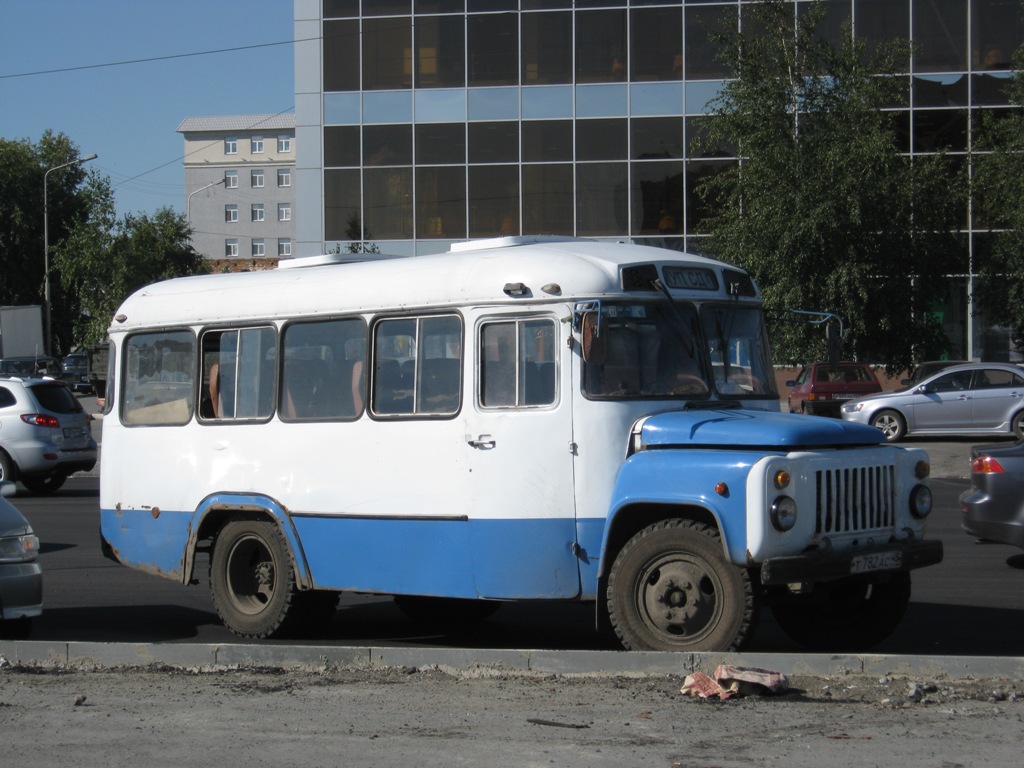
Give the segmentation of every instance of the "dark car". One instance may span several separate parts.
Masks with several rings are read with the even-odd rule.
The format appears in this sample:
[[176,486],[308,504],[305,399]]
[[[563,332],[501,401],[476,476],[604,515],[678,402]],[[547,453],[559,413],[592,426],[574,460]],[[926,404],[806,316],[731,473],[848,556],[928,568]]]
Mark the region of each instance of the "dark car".
[[979,540],[1001,543],[1024,548],[1024,442],[976,446],[971,449],[971,488],[960,496],[963,531]]
[[840,362],[835,364],[823,363],[813,363],[804,367],[795,380],[785,383],[791,389],[788,398],[790,412],[836,417],[840,417],[840,407],[843,402],[882,391],[882,387],[871,367],[865,363],[853,362]]
[[919,363],[913,370],[909,378],[901,380],[901,385],[905,387],[912,386],[951,366],[965,364],[971,362],[964,360],[941,360],[939,361],[927,361]]
[[75,392],[89,393],[92,389],[89,373],[89,358],[87,352],[77,352],[69,355],[62,360],[60,378]]
[[22,356],[20,357],[7,357],[0,360],[0,375],[27,377],[49,376],[58,377],[61,371],[61,366],[56,358],[47,356]]

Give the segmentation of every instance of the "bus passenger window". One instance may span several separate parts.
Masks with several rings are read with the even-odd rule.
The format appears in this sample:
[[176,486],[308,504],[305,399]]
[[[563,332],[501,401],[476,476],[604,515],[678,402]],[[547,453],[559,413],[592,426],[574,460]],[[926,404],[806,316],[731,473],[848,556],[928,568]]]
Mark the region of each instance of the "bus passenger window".
[[462,321],[456,315],[381,320],[376,326],[374,334],[374,357],[371,410],[374,414],[384,416],[450,416],[457,412],[460,404],[462,359]]
[[273,366],[276,350],[274,329],[269,327],[206,332],[202,338],[202,364],[203,376],[200,388],[200,416],[205,419],[218,421],[269,418],[272,412],[274,379]]
[[362,411],[362,373],[365,362],[365,348],[366,324],[360,317],[335,320],[291,323],[285,328],[283,342],[282,383],[278,416],[284,421],[347,420],[358,418]]
[[181,425],[191,420],[194,404],[193,362],[195,347],[195,336],[188,330],[136,334],[127,339],[124,351],[124,391],[121,408],[122,423],[133,425]]

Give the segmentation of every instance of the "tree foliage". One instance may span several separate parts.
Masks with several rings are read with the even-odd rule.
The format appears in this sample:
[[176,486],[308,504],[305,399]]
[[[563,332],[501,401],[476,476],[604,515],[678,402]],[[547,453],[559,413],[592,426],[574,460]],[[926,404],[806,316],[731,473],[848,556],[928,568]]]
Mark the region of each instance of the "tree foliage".
[[38,142],[0,140],[0,305],[42,304],[44,299],[44,176],[46,180],[46,221],[50,251],[52,350],[63,354],[74,345],[101,342],[117,307],[132,291],[156,280],[205,271],[204,259],[189,244],[190,232],[184,217],[170,209],[161,209],[151,216],[144,214],[116,218],[113,192],[108,179],[78,163],[45,175],[48,170],[80,159],[80,152],[67,136],[46,131]]
[[[823,12],[820,1],[794,15],[794,4],[780,0],[743,4],[742,24],[718,37],[721,56],[734,74],[713,104],[707,142],[736,147],[741,161],[705,182],[700,191],[713,208],[710,249],[717,257],[746,267],[761,285],[767,307],[837,313],[844,321],[844,355],[885,363],[893,370],[907,367],[914,358],[937,357],[950,346],[933,312],[949,291],[949,276],[966,269],[966,252],[958,229],[965,205],[961,173],[943,156],[909,158],[901,154],[893,115],[882,108],[905,102],[906,79],[887,76],[905,70],[910,55],[906,44],[897,40],[870,50],[851,36],[848,26],[836,47],[816,34]],[[772,333],[779,358],[792,362],[823,358],[826,337],[819,326],[778,324]]]
[[[46,175],[47,171],[80,159],[80,152],[65,135],[46,131],[39,141],[0,139],[0,267],[4,276],[0,280],[0,305],[43,305],[45,280],[44,227],[48,230],[52,258],[52,246],[60,241],[77,222],[86,221],[89,213],[88,197],[94,180],[80,164],[71,165]],[[63,311],[69,300],[53,276],[51,259],[51,296],[54,337],[70,342],[70,316]],[[45,180],[47,209],[44,222],[44,178]],[[59,343],[54,348],[58,350],[67,348]]]
[[100,227],[82,224],[71,232],[56,255],[56,265],[66,291],[77,290],[81,306],[74,325],[75,338],[86,344],[97,343],[106,337],[106,332],[117,309],[126,297],[135,291],[151,283],[180,276],[204,273],[207,269],[204,257],[192,248],[189,241],[190,231],[184,216],[169,208],[161,208],[154,214],[127,215],[116,221],[109,218],[106,201],[97,200],[108,226]]
[[1024,347],[1024,112],[1020,109],[1024,104],[1024,46],[1015,53],[1013,60],[1014,74],[1008,86],[1008,96],[1017,109],[984,114],[975,144],[979,152],[973,157],[974,175],[973,199],[976,212],[989,229],[986,247],[976,248],[974,268],[976,274],[973,300],[983,309],[986,325],[1009,325],[1013,343],[1019,349]]

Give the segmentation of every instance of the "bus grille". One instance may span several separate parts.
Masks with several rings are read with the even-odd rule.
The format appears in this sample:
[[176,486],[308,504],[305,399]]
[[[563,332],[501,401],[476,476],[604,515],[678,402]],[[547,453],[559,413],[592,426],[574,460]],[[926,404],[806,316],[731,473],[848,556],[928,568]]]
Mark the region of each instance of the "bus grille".
[[816,534],[835,534],[890,529],[894,525],[896,497],[895,466],[891,465],[820,470],[815,473],[817,493],[816,516]]

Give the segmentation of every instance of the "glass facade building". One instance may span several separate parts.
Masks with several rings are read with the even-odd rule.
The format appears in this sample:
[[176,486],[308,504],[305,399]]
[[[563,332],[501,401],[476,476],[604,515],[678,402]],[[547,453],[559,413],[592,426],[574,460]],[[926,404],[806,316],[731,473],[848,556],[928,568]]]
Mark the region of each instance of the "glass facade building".
[[[708,106],[730,74],[718,60],[710,36],[748,3],[691,0],[295,0],[297,160],[297,255],[311,255],[358,239],[373,242],[386,252],[414,254],[444,251],[456,240],[507,235],[559,234],[635,241],[699,252],[709,213],[695,191],[702,179],[737,161],[727,148],[697,148]],[[900,37],[913,41],[914,53],[906,63],[905,99],[893,106],[903,151],[915,155],[945,150],[966,164],[980,111],[1006,109],[1011,55],[1024,40],[1019,0],[827,0],[823,34],[838,37],[845,21],[851,21],[854,35],[869,43]],[[969,205],[962,220],[971,248],[947,309],[947,329],[962,355],[983,356],[982,347],[1004,345],[997,330],[990,344],[967,302],[974,255],[985,247]],[[804,12],[808,3],[794,2],[794,13]]]

